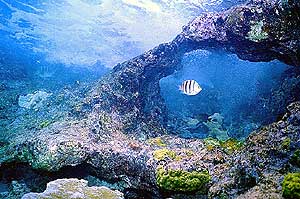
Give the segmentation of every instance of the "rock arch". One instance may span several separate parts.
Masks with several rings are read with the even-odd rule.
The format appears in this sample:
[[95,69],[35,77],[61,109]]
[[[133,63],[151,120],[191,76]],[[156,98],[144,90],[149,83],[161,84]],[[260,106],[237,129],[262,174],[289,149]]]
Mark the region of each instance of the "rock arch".
[[196,49],[221,49],[235,54],[241,59],[257,62],[262,61],[269,61],[277,59],[289,65],[300,66],[300,43],[299,39],[300,29],[300,3],[294,2],[285,4],[280,1],[268,1],[259,0],[255,1],[251,1],[245,4],[220,13],[206,13],[194,19],[190,23],[183,27],[183,31],[172,41],[161,45],[141,55],[114,67],[113,71],[99,82],[97,86],[91,92],[89,96],[86,100],[86,105],[90,108],[94,106],[101,107],[100,110],[110,113],[114,112],[120,116],[124,127],[122,131],[129,134],[137,134],[143,130],[145,135],[154,136],[163,132],[166,119],[165,110],[165,106],[159,92],[159,81],[160,79],[173,73],[180,66],[179,62],[184,54]]

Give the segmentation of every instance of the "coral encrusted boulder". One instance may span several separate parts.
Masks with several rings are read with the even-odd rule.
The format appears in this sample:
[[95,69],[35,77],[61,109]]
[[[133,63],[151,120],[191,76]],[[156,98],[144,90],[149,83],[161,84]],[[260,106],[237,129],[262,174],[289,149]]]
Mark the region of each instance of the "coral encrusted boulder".
[[123,195],[121,192],[117,191],[113,191],[108,188],[101,186],[103,187],[88,187],[88,182],[84,180],[72,179],[59,179],[48,183],[47,186],[46,190],[42,193],[30,193],[26,194],[21,198],[24,199],[46,199],[50,198],[55,199],[65,199],[69,198],[86,199],[124,199]]

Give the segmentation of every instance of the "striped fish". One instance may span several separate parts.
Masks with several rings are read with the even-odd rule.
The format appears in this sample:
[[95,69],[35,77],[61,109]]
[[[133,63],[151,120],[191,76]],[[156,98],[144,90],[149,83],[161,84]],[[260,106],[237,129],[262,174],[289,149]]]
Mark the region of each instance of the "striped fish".
[[192,96],[192,95],[196,95],[200,92],[201,92],[202,89],[198,83],[194,80],[187,80],[183,81],[179,88],[179,90],[181,90],[184,94]]

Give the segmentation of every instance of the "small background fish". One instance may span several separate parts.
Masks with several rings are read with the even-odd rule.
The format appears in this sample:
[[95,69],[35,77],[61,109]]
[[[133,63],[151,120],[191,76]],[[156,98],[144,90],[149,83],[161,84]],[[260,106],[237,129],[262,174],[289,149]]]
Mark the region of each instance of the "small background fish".
[[202,89],[198,83],[194,80],[186,80],[180,85],[179,90],[181,90],[184,94],[189,95],[196,95],[201,92]]

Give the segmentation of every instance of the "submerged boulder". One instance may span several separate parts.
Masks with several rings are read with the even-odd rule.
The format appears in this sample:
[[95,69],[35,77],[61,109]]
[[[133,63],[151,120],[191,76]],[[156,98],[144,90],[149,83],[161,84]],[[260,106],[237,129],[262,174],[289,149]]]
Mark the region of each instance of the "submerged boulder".
[[89,199],[124,199],[123,195],[121,192],[117,191],[109,190],[111,189],[101,186],[103,187],[88,187],[88,183],[86,180],[70,179],[59,179],[48,183],[47,186],[46,190],[42,193],[28,193],[23,196],[22,199],[44,199],[51,198],[55,199],[64,198],[68,198]]
[[42,105],[43,107],[43,103],[50,95],[51,97],[52,93],[48,93],[44,91],[37,91],[32,94],[28,94],[24,96],[19,96],[18,103],[19,106],[23,108],[30,109],[39,109]]

